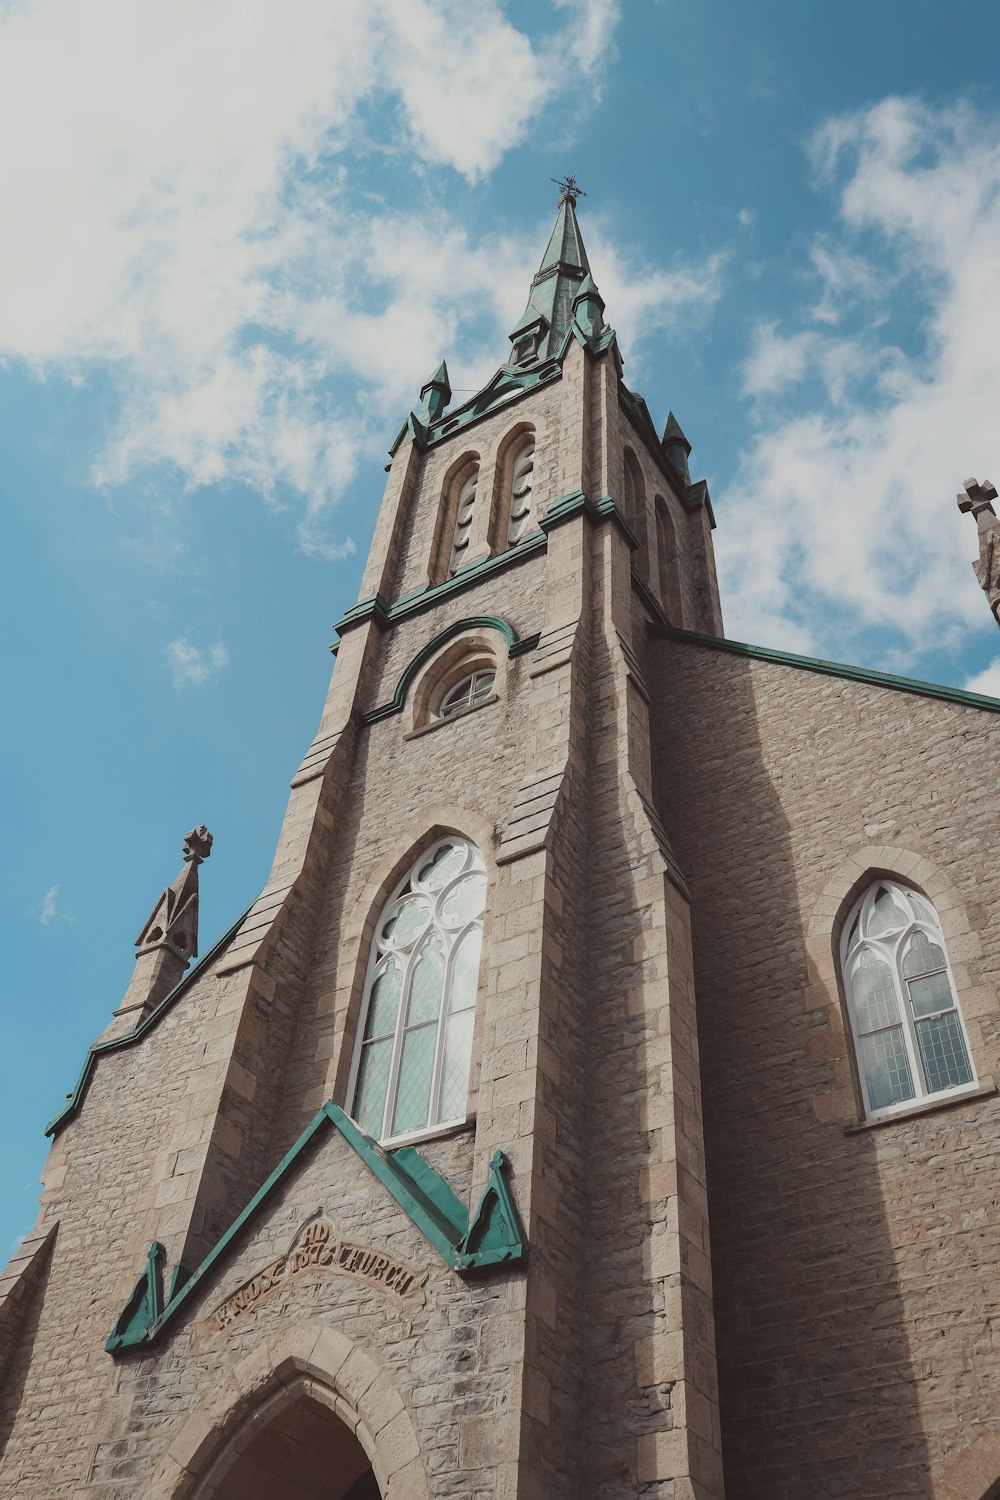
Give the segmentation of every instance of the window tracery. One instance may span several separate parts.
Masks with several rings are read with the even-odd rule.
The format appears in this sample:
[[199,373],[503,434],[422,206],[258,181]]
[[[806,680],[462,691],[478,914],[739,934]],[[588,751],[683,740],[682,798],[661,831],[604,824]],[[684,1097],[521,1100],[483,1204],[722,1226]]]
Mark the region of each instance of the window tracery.
[[349,1094],[352,1115],[365,1133],[384,1141],[465,1120],[487,883],[484,859],[473,843],[451,834],[420,854],[383,908],[372,944]]
[[934,907],[918,893],[889,880],[878,880],[870,886],[850,914],[841,945],[841,965],[867,1113],[876,1115],[913,1102],[962,1090],[976,1081],[940,926]]

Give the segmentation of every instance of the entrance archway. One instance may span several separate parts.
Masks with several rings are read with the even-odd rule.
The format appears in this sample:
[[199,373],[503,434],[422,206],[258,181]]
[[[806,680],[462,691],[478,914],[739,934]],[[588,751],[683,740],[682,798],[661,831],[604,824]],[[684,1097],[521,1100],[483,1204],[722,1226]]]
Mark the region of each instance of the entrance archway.
[[327,1403],[317,1398],[311,1381],[298,1381],[287,1387],[263,1407],[234,1446],[219,1457],[198,1494],[211,1495],[212,1500],[383,1500],[371,1463],[360,1442]]

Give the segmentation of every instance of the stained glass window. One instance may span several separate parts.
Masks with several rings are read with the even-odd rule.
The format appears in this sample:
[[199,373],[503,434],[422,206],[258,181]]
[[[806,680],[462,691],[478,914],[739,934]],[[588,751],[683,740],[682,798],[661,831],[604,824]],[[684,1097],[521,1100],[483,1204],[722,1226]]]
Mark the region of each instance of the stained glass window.
[[938,919],[932,905],[923,897],[894,882],[878,881],[865,893],[845,923],[841,954],[850,1015],[867,1111],[875,1115],[907,1103],[973,1086],[975,1076]]
[[465,839],[449,835],[423,853],[391,896],[378,923],[366,983],[362,1019],[351,1083],[352,1114],[366,1133],[384,1141],[465,1119],[486,892],[485,864],[479,851]]

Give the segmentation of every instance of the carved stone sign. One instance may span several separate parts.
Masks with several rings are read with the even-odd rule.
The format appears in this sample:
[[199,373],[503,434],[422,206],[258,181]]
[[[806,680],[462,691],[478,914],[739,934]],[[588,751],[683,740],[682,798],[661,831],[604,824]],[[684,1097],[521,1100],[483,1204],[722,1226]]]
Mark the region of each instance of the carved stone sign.
[[311,1218],[296,1235],[287,1253],[265,1267],[250,1278],[211,1313],[207,1321],[210,1332],[225,1329],[245,1311],[257,1305],[299,1277],[309,1273],[331,1273],[353,1277],[404,1302],[418,1306],[424,1302],[422,1286],[427,1274],[377,1248],[356,1244],[338,1237],[328,1219],[320,1213]]

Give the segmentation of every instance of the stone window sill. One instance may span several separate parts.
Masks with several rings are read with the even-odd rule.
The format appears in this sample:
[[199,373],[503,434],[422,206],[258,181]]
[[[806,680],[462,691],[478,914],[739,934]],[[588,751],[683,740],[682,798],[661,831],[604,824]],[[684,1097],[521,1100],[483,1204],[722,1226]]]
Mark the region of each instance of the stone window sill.
[[998,1092],[998,1086],[992,1077],[984,1077],[975,1088],[941,1098],[927,1099],[910,1107],[891,1114],[850,1124],[843,1127],[844,1135],[851,1135],[890,1126],[896,1123],[993,1095]]
[[438,1140],[444,1140],[474,1131],[476,1127],[476,1116],[472,1115],[463,1120],[446,1126],[437,1126],[380,1142],[382,1149],[388,1152],[407,1146],[416,1146]]
[[410,740],[444,728],[472,714],[500,701],[500,694],[493,693],[478,703],[474,704],[441,718],[436,718],[429,722],[410,731],[404,735],[404,740]]

